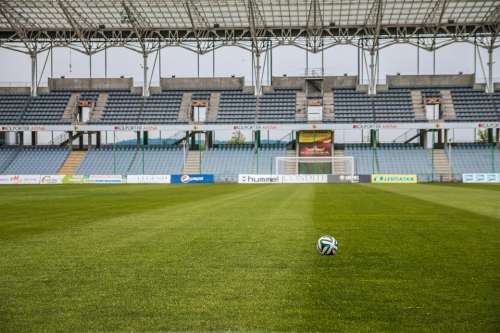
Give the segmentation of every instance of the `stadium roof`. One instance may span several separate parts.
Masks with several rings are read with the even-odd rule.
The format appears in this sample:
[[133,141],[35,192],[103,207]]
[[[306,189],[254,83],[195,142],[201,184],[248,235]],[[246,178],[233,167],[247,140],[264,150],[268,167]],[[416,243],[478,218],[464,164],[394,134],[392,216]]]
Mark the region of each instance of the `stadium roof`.
[[480,37],[496,38],[500,29],[500,1],[495,0],[256,0],[65,0],[1,0],[0,5],[0,42],[4,47],[11,42],[35,43],[52,42],[59,46],[66,46],[77,41],[84,45],[85,51],[90,52],[99,47],[90,42],[107,41],[113,46],[124,46],[128,43],[140,43],[145,50],[145,43],[157,41],[165,46],[196,43],[195,51],[202,52],[221,45],[239,45],[244,42],[251,42],[253,48],[258,49],[260,42],[272,40],[273,46],[287,44],[298,45],[314,52],[339,44],[356,44],[362,39],[377,41],[372,46],[379,47],[378,40],[388,39],[394,42],[406,42],[415,37],[440,37],[457,41]]

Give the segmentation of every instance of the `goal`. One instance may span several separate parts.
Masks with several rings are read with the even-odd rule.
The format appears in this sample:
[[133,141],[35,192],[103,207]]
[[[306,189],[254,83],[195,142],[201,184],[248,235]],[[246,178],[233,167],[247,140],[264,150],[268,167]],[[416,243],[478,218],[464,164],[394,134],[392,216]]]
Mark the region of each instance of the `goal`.
[[353,177],[355,173],[354,160],[353,156],[345,156],[341,157],[275,157],[275,174],[280,175],[316,174],[328,174]]

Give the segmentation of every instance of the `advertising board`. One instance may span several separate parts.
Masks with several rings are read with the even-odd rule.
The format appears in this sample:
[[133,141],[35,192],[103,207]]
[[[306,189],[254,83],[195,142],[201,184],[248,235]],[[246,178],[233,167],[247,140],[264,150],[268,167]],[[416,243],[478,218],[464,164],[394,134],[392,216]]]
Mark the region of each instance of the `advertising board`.
[[184,174],[182,175],[171,175],[171,183],[176,184],[183,184],[202,183],[214,183],[214,175],[210,174]]
[[170,182],[170,175],[128,175],[127,178],[127,183],[130,184],[169,184]]
[[417,175],[415,174],[372,174],[371,178],[371,182],[373,183],[396,184],[413,184],[417,183]]
[[471,173],[469,174],[464,174],[462,175],[462,179],[463,183],[500,183],[500,173]]

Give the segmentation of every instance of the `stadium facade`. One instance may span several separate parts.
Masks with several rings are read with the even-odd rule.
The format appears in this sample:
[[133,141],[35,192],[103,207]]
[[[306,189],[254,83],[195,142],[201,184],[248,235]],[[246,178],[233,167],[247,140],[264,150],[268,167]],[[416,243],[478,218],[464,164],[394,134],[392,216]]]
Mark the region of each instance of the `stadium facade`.
[[[5,175],[47,174],[114,175],[210,174],[221,180],[235,180],[239,174],[344,174],[352,167],[357,175],[384,174],[417,174],[421,180],[461,180],[464,174],[495,174],[499,172],[500,85],[493,82],[493,52],[497,48],[500,28],[500,6],[497,1],[472,2],[468,1],[364,1],[345,7],[351,2],[327,3],[314,0],[280,4],[270,1],[225,1],[204,3],[165,1],[152,3],[140,1],[5,1],[0,4],[0,47],[27,53],[32,59],[32,87],[2,88],[0,92],[0,128],[2,142],[0,172]],[[379,51],[394,44],[408,43],[427,50],[435,50],[454,42],[468,42],[488,50],[488,77],[485,84],[475,82],[475,75],[389,75],[384,85],[377,84]],[[252,52],[255,77],[255,85],[245,87],[244,78],[161,78],[159,87],[149,87],[148,58],[168,46],[181,46],[201,54],[226,45],[243,47]],[[262,85],[263,63],[272,68],[271,50],[282,45],[295,45],[315,54],[334,46],[348,44],[358,47],[358,75],[325,76],[324,69],[314,73],[307,68],[302,77],[271,77],[271,86]],[[136,88],[131,78],[92,78],[92,54],[105,51],[110,47],[126,47],[143,54],[144,85]],[[54,47],[70,47],[89,55],[89,79],[50,78],[47,87],[38,87],[37,54],[47,51],[46,65]],[[370,134],[367,143],[336,143],[335,131],[357,131]],[[252,132],[251,143],[238,140],[224,144],[214,140],[217,131]],[[459,144],[452,140],[454,130],[468,130],[483,135],[480,143]],[[263,132],[291,132],[289,140],[272,143],[263,139]],[[116,145],[116,133],[136,133],[137,141],[130,146]],[[390,144],[379,144],[381,131],[401,131]],[[298,158],[281,166],[274,162],[280,157]],[[162,141],[162,133],[177,133],[173,141]],[[40,133],[49,133],[50,142],[39,142]],[[306,158],[319,158],[315,163],[305,163]],[[154,62],[161,74],[160,56]],[[352,157],[355,162],[348,166],[345,157]],[[332,158],[325,168],[323,158]],[[159,145],[154,144],[153,136],[159,137]]]

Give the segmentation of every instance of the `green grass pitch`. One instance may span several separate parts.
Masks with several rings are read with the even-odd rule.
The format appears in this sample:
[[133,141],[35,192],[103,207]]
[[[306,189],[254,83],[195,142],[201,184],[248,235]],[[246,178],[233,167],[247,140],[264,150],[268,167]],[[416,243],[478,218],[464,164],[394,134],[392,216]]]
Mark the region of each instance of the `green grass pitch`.
[[[0,186],[0,332],[155,332],[159,331],[348,332],[500,332],[500,186],[430,185],[231,185],[110,186]],[[321,257],[316,253],[315,242],[323,234],[333,234],[340,242],[339,253],[333,257]]]

